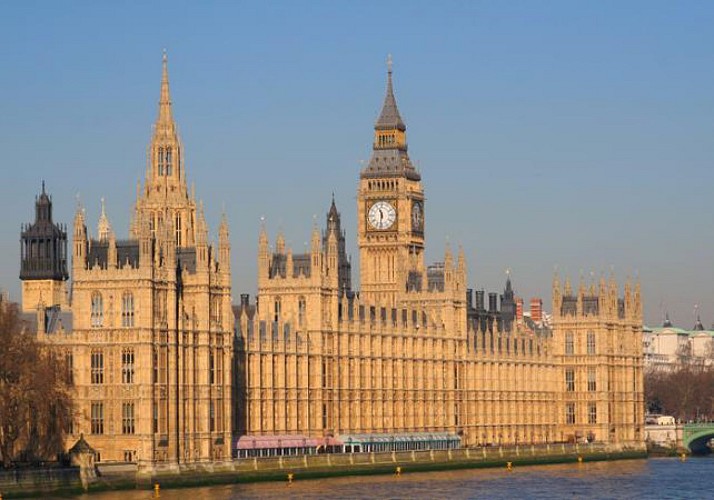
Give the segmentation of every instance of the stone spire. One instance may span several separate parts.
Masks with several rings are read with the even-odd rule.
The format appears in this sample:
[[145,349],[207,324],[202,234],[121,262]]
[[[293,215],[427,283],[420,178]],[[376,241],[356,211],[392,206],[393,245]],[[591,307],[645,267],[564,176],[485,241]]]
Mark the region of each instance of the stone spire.
[[170,94],[168,72],[168,60],[166,51],[164,49],[162,60],[162,73],[159,106],[158,114],[156,124],[156,132],[173,133],[175,127],[175,123],[173,119]]
[[222,272],[229,273],[230,271],[230,253],[231,249],[230,245],[229,230],[227,217],[224,211],[219,228],[219,264]]
[[109,240],[111,232],[111,225],[105,211],[105,200],[102,196],[101,201],[101,211],[98,223],[98,228],[97,232],[99,241],[105,242]]
[[375,130],[391,130],[396,129],[403,132],[407,129],[400,115],[394,94],[392,76],[392,59],[390,54],[387,60],[387,85],[385,97],[381,112],[375,124]]
[[172,104],[170,94],[166,51],[164,51],[162,62],[162,73],[160,95],[157,118],[154,127],[153,135],[149,152],[149,158],[151,177],[152,182],[164,185],[168,182],[173,183],[180,181],[182,194],[186,192],[185,182],[183,172],[181,144],[176,125],[172,112]]

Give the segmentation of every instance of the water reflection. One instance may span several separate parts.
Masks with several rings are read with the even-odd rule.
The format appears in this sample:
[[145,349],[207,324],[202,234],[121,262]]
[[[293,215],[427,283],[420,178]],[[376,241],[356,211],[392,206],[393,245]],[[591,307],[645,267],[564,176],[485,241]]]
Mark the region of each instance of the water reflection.
[[[705,478],[711,477],[714,458],[691,458],[684,462],[674,459],[658,459],[543,466],[517,467],[511,472],[501,469],[480,469],[409,474],[406,467],[402,476],[362,476],[303,481],[297,480],[291,487],[284,483],[263,483],[217,486],[185,489],[163,489],[160,496],[161,500],[203,500],[287,498],[315,499],[322,498],[376,498],[433,499],[437,498],[460,499],[482,498],[497,499],[527,498],[533,499],[572,498],[659,498],[706,498],[711,496],[711,486]],[[152,491],[124,491],[79,496],[88,500],[146,500],[154,498]]]

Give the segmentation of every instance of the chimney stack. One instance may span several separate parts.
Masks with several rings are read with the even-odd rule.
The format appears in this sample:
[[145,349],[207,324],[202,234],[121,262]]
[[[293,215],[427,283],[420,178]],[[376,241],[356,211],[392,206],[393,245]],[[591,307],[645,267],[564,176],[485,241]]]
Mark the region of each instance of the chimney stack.
[[542,299],[538,298],[531,298],[530,303],[531,319],[536,323],[542,323]]
[[488,295],[489,301],[489,312],[497,312],[497,304],[498,294],[494,292],[490,292]]

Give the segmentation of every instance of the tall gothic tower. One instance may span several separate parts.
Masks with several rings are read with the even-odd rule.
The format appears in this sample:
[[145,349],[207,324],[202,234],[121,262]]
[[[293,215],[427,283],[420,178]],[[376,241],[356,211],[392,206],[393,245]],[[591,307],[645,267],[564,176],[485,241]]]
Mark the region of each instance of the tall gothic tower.
[[424,195],[420,176],[412,164],[407,153],[406,128],[398,110],[393,90],[391,57],[388,62],[387,85],[384,103],[375,125],[373,152],[368,165],[361,173],[358,195],[358,240],[360,255],[360,281],[362,293],[374,301],[395,308],[398,294],[406,291],[408,282],[419,281],[424,274]]
[[190,247],[196,244],[197,219],[195,198],[193,193],[189,194],[186,183],[183,148],[172,113],[172,105],[170,96],[166,53],[164,54],[162,64],[162,76],[158,114],[147,156],[147,165],[144,187],[137,186],[137,200],[131,229],[132,237],[139,237],[141,221],[147,221],[153,238],[161,225],[171,223],[174,239],[177,247]]
[[208,227],[201,206],[187,189],[182,146],[172,114],[166,58],[164,54],[158,114],[147,155],[147,171],[143,187],[139,184],[129,239],[117,239],[103,205],[95,239],[88,233],[84,210],[77,210],[74,226],[71,299],[72,333],[48,338],[72,353],[76,408],[70,442],[83,433],[97,453],[97,461],[137,461],[140,470],[149,470],[155,463],[178,464],[231,458],[231,371],[234,318],[231,307],[230,239],[227,219],[223,219],[218,230],[218,245],[209,244]]

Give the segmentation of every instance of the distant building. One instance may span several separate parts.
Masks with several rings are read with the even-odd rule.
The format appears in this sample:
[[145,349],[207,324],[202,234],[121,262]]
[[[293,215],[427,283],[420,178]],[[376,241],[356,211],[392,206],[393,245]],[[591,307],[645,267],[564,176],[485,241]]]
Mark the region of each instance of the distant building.
[[664,371],[671,371],[681,366],[694,364],[709,366],[714,364],[714,329],[706,330],[698,316],[692,329],[683,329],[674,326],[667,313],[662,327],[643,327],[643,347],[645,368],[649,370]]

